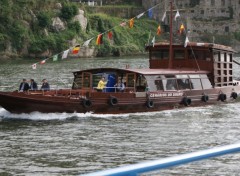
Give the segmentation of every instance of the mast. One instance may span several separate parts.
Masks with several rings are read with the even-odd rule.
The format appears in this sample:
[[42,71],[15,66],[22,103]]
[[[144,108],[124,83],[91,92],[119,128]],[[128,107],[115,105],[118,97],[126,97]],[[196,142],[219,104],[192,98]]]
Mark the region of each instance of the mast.
[[173,4],[172,0],[170,0],[170,39],[169,54],[169,62],[168,67],[169,69],[173,68],[173,48],[172,44],[173,36]]

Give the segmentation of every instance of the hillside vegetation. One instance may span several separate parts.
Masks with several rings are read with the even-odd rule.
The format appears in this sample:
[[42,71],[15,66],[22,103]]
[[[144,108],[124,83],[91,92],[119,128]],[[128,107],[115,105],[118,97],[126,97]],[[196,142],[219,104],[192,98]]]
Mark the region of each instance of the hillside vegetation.
[[[158,23],[145,17],[137,20],[136,19],[133,28],[123,27],[118,25],[124,20],[121,18],[109,16],[103,13],[93,14],[86,11],[85,7],[78,3],[72,3],[65,0],[7,0],[0,0],[0,50],[2,57],[8,58],[11,57],[48,57],[54,54],[59,53],[73,46],[73,44],[82,44],[87,40],[94,37],[89,47],[96,47],[96,56],[120,55],[134,53],[140,53],[144,51],[144,44],[148,41],[150,30],[152,34],[156,32]],[[109,41],[105,36],[103,39],[103,44],[97,47],[95,43],[98,34],[106,31],[112,28],[113,37],[113,41]],[[83,29],[79,22],[72,19],[79,13],[79,9],[84,10],[88,22],[85,30]],[[63,21],[66,28],[63,30],[58,31],[52,27],[53,19],[58,17]]]

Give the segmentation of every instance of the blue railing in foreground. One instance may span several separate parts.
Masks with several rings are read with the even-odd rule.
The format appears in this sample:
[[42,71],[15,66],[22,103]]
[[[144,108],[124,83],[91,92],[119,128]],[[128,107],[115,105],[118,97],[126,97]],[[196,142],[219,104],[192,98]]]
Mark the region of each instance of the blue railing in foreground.
[[85,174],[82,176],[136,176],[139,174],[152,171],[168,168],[170,167],[188,163],[195,161],[206,159],[227,154],[238,152],[240,152],[240,143],[236,144],[219,147],[215,148],[192,153],[175,156],[159,160],[141,163],[127,166],[119,167],[120,168],[111,169],[104,171],[94,172],[96,173]]

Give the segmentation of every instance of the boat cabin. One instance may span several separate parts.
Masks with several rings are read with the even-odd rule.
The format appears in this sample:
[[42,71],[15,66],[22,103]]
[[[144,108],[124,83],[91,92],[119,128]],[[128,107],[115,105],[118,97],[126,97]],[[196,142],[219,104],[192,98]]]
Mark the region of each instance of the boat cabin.
[[114,86],[119,82],[124,83],[125,87],[124,92],[141,92],[152,91],[150,92],[159,91],[168,91],[191,90],[198,90],[209,89],[213,87],[207,76],[210,73],[207,71],[185,70],[165,69],[126,69],[104,68],[97,68],[99,69],[82,70],[84,71],[74,72],[74,81],[71,89],[80,89],[85,90],[91,92],[96,90],[99,80],[103,77],[108,81],[105,92],[117,92],[118,87]]
[[199,43],[189,42],[187,46],[179,45],[176,44],[172,45],[173,51],[171,62],[172,62],[170,67],[169,50],[169,43],[157,43],[153,46],[147,46],[146,48],[149,52],[149,64],[151,69],[166,69],[168,68],[181,70],[182,69],[187,69],[204,70],[209,71],[208,76],[211,82],[214,87],[220,87],[224,86],[233,85],[233,71],[232,73],[233,65],[233,54],[236,52],[230,47],[220,45],[208,43]]

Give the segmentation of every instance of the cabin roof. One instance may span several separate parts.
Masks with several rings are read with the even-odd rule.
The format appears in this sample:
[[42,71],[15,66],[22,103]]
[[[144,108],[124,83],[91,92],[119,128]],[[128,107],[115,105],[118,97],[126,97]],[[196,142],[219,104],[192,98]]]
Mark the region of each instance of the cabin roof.
[[165,75],[169,75],[186,74],[207,74],[210,72],[208,71],[203,70],[189,69],[148,69],[150,68],[144,69],[128,69],[110,68],[93,68],[95,69],[90,69],[73,72],[74,74],[77,73],[85,72],[96,73],[94,74],[98,73],[111,72],[117,71],[115,72],[123,72],[130,73],[128,72],[136,73],[144,75],[161,75],[159,74]]
[[[236,51],[231,48],[233,47],[217,44],[212,43],[208,43],[192,42],[188,42],[188,44],[186,48],[194,47],[195,48],[199,47],[200,48],[207,48],[211,49],[222,50],[236,53]],[[167,42],[158,42],[160,43],[155,43],[154,45],[154,49],[156,46],[156,48],[159,47],[164,46],[168,47],[169,45],[169,43]],[[184,44],[173,44],[173,47],[180,46],[180,47],[184,47]],[[153,46],[151,45],[150,45],[145,48],[148,48],[146,49],[153,48]]]

